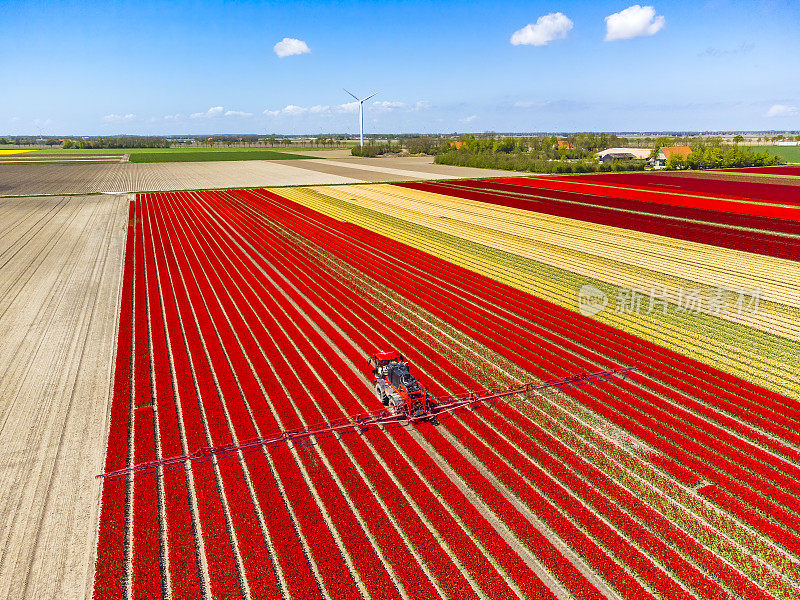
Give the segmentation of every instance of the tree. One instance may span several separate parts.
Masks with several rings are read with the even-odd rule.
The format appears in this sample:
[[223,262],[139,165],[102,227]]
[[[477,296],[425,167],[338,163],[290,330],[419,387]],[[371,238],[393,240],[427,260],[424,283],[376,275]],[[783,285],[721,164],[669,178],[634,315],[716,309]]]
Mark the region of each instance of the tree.
[[733,138],[733,143],[738,145],[740,143],[744,141],[744,138],[741,134],[737,135]]
[[673,153],[666,161],[666,168],[672,170],[683,168],[685,166],[685,162],[682,156],[678,153]]

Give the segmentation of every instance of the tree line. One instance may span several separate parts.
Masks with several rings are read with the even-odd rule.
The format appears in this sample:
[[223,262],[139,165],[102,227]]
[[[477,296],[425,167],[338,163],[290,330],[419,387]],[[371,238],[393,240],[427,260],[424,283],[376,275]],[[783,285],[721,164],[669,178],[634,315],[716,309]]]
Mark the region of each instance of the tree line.
[[666,168],[673,170],[682,169],[695,170],[769,166],[783,164],[783,159],[776,155],[770,154],[767,150],[755,151],[747,147],[742,147],[736,144],[729,145],[718,143],[695,143],[690,146],[692,152],[685,158],[680,155],[670,156],[666,161]]
[[131,148],[169,148],[170,142],[166,137],[148,136],[126,136],[122,137],[101,137],[81,139],[65,139],[61,148],[68,149],[100,149]]

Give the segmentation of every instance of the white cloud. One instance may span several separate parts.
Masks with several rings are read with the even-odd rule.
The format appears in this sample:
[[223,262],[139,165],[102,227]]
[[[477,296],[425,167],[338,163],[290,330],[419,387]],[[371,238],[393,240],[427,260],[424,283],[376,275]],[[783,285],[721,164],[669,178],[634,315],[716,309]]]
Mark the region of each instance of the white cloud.
[[222,106],[210,107],[206,112],[191,113],[190,118],[207,118],[219,116],[224,112],[224,108]]
[[462,119],[461,120],[462,123],[470,123],[474,121],[478,118],[477,115],[471,115],[467,117]]
[[225,112],[225,116],[228,117],[249,117],[253,116],[253,113],[252,113],[241,111],[240,111],[229,110]]
[[288,37],[275,44],[273,48],[276,55],[280,58],[296,55],[299,55],[311,52],[305,41]]
[[573,22],[563,13],[552,13],[539,17],[535,25],[529,24],[523,28],[513,33],[510,39],[511,45],[524,45],[543,46],[556,39],[563,39],[573,27]]
[[128,121],[134,119],[137,115],[130,113],[124,115],[112,114],[104,115],[103,120],[107,122],[111,122]]
[[385,101],[373,101],[373,107],[381,109],[390,110],[398,108],[403,108],[407,105],[403,102]]
[[637,4],[629,7],[619,12],[605,17],[607,31],[605,41],[622,40],[654,35],[665,27],[665,16],[657,15],[654,6],[641,6]]
[[780,104],[776,104],[771,106],[765,114],[765,116],[770,117],[784,117],[800,115],[800,110],[798,107]]
[[353,101],[338,105],[334,108],[334,112],[339,113],[353,113],[358,112],[359,102]]
[[358,103],[354,101],[338,105],[317,105],[310,107],[304,107],[290,104],[282,109],[274,110],[267,109],[263,111],[264,115],[276,117],[284,115],[289,116],[298,116],[306,114],[323,115],[331,115],[358,112]]
[[306,108],[294,105],[287,105],[282,112],[289,115],[298,115],[306,113],[309,110]]
[[165,115],[163,118],[166,120],[178,120],[182,118],[182,116],[179,112],[175,114],[171,115]]

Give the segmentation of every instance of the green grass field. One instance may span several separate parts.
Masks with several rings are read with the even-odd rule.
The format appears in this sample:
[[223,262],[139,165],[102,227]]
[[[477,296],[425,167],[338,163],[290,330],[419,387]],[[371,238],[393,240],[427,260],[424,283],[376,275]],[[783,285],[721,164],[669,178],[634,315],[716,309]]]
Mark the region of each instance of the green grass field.
[[773,154],[780,156],[786,163],[800,163],[800,146],[785,146],[763,145],[761,146],[743,146],[754,151],[761,151],[766,150]]
[[130,154],[130,162],[136,163],[185,162],[220,161],[265,160],[282,160],[311,158],[309,157],[281,151],[257,149],[245,149],[217,151],[200,149],[182,150],[142,152],[134,152]]

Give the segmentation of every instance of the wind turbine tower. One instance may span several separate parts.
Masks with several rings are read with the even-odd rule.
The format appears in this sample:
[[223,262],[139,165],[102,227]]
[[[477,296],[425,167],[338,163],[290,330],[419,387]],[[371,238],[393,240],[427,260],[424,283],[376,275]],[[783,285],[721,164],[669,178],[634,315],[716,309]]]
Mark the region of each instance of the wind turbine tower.
[[345,89],[344,89],[347,93],[355,99],[359,104],[359,118],[360,140],[360,145],[363,149],[364,142],[363,135],[363,108],[364,102],[372,97],[378,93],[376,92],[362,99],[357,98],[354,94]]

